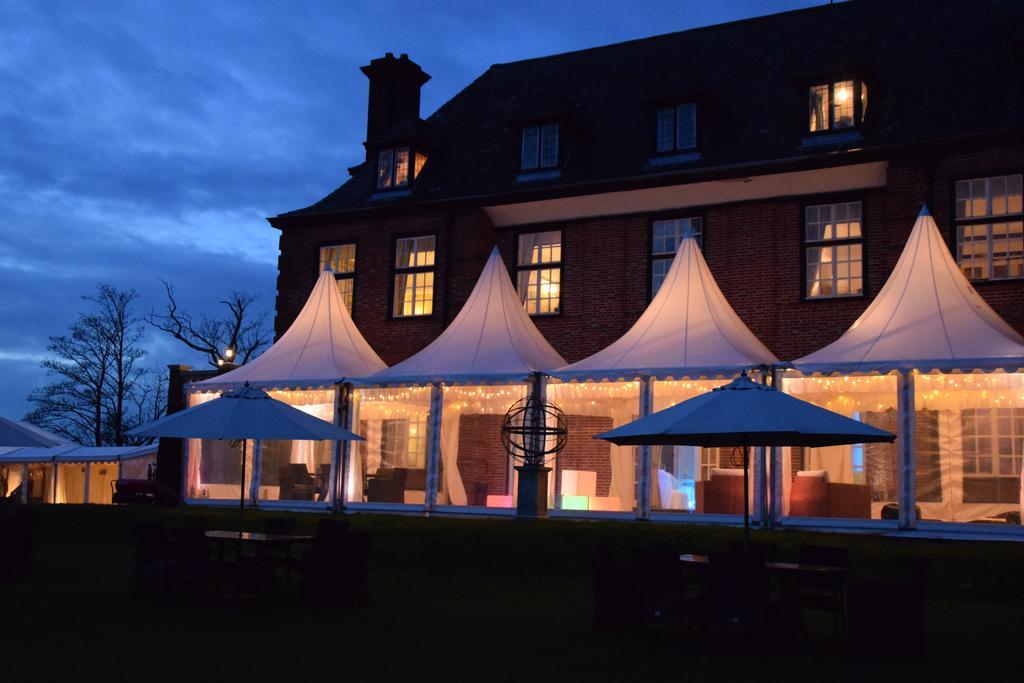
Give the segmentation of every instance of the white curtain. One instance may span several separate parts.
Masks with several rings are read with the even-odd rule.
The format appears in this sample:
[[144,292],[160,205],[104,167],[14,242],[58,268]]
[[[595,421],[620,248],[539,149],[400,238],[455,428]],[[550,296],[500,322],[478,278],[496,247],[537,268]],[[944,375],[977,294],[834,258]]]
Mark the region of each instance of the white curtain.
[[444,476],[444,490],[447,494],[449,505],[467,505],[468,501],[463,481],[458,466],[459,429],[461,418],[461,413],[458,408],[443,405],[447,402],[442,401],[442,411],[440,445]]
[[[495,416],[486,423],[498,425],[500,415],[504,416],[513,404],[527,396],[529,388],[526,384],[488,386],[452,386],[443,388],[440,445],[444,476],[441,500],[447,499],[449,505],[467,505],[469,501],[459,464],[460,450],[460,429],[464,417],[487,415]],[[500,445],[500,430],[496,427],[493,433],[480,437],[486,440],[483,444],[472,444],[476,449],[486,445],[487,457],[497,459],[486,463],[487,470],[508,469],[505,455]],[[491,481],[469,482],[474,485],[481,484],[487,485],[489,493],[495,495],[509,495],[513,488],[513,483],[508,476],[501,491],[496,492],[490,488]]]
[[[604,470],[598,463],[573,462],[574,453],[586,449],[591,439],[592,434],[579,435],[573,433],[573,416],[600,417],[610,419],[609,427],[618,427],[639,417],[640,393],[639,382],[595,382],[565,383],[550,381],[547,388],[548,398],[561,408],[569,420],[569,433],[565,449],[556,464],[559,471],[579,469],[592,472],[597,467],[599,482]],[[629,511],[635,508],[637,467],[635,447],[608,444],[609,456],[607,472],[611,477],[606,500],[590,501],[591,509],[613,507],[619,511]]]

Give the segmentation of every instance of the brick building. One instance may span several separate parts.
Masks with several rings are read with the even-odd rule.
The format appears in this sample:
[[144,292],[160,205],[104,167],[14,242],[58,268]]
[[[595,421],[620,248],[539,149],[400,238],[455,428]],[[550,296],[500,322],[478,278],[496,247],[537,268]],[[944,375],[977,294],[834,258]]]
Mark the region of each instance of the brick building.
[[279,335],[291,323],[325,261],[332,263],[357,325],[386,362],[398,363],[434,339],[463,305],[492,245],[498,245],[538,327],[567,360],[576,361],[616,340],[644,310],[683,231],[698,231],[710,269],[741,318],[776,355],[787,360],[810,352],[841,335],[877,293],[895,263],[921,205],[928,203],[960,264],[987,301],[1018,330],[1024,330],[1024,248],[1021,173],[1024,168],[1024,43],[1019,32],[1024,6],[1007,2],[857,0],[492,67],[427,119],[419,118],[420,89],[430,77],[406,56],[377,58],[362,69],[370,81],[365,160],[342,186],[314,205],[269,220],[281,232],[276,326]]

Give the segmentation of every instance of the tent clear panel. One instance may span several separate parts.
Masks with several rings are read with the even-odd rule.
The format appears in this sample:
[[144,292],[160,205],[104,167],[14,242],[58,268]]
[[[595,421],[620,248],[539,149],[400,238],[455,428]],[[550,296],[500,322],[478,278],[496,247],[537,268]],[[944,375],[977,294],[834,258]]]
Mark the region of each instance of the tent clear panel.
[[916,435],[915,442],[916,500],[922,520],[1020,525],[1021,516],[1022,464],[1024,457],[1024,373],[995,372],[966,374],[915,374]]
[[528,385],[501,385],[497,386],[460,386],[444,387],[440,438],[441,460],[437,503],[441,505],[474,506],[497,508],[510,508],[515,506],[515,477],[514,464],[506,454],[501,442],[501,426],[505,415],[512,405],[527,395]]
[[[898,519],[899,479],[898,449],[896,443],[875,443],[816,448],[783,448],[783,515],[798,517],[866,519]],[[783,390],[798,398],[895,434],[900,433],[897,412],[897,375],[802,377],[797,374],[787,374],[783,379]]]
[[637,447],[617,446],[594,436],[637,419],[639,415],[640,382],[608,382],[562,383],[552,380],[547,387],[547,397],[563,411],[566,417],[568,434],[564,448],[557,458],[551,483],[554,504],[557,509],[600,512],[626,512],[635,510]]
[[[652,510],[685,513],[726,514],[742,514],[742,452],[721,448],[703,448],[687,446],[651,446],[650,497]],[[653,412],[663,410],[708,391],[730,380],[715,380],[653,381]]]
[[53,503],[53,475],[54,469],[52,464],[48,463],[34,463],[29,465],[28,496],[28,502],[33,503]]
[[430,398],[430,387],[400,387],[381,389],[360,389],[352,393],[353,430],[366,440],[353,443],[345,488],[347,502],[358,502],[424,505],[425,498],[426,468]]
[[[247,501],[250,497],[250,487],[253,467],[253,441],[248,441],[246,447],[245,482],[242,481],[241,444],[234,446],[232,442],[224,440],[188,439],[186,443],[187,459],[187,497],[195,499],[233,501],[238,501],[243,494]],[[189,408],[219,398],[220,391],[192,393],[188,397]]]
[[20,463],[0,464],[0,498],[9,498],[16,502],[21,500],[22,487],[24,471],[24,465]]
[[[327,502],[329,497],[330,469],[335,442],[315,441],[268,440],[261,443],[259,489],[259,500],[308,501]],[[335,399],[335,390],[312,390],[308,391],[271,391],[268,395],[310,415],[334,423]]]

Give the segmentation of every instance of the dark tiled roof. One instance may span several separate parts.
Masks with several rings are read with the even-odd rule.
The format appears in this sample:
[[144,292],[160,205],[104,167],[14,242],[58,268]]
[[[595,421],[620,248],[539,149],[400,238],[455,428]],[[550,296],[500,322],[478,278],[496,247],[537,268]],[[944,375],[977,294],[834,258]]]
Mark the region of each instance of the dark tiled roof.
[[[515,193],[531,187],[544,188],[650,176],[658,172],[647,165],[653,150],[653,107],[657,102],[692,99],[699,102],[702,158],[686,168],[699,169],[826,155],[835,149],[802,147],[806,114],[806,87],[809,80],[850,73],[863,77],[870,85],[864,136],[855,146],[866,149],[1020,129],[1024,120],[1024,76],[1019,59],[1024,31],[1024,2],[1013,0],[856,0],[529,60],[493,66],[426,120],[437,147],[408,196],[388,201],[373,200],[373,168],[363,164],[346,183],[316,204],[291,214],[329,213],[382,205]],[[518,127],[523,121],[552,117],[562,120],[563,151],[560,178],[528,184],[516,181],[520,143]]]

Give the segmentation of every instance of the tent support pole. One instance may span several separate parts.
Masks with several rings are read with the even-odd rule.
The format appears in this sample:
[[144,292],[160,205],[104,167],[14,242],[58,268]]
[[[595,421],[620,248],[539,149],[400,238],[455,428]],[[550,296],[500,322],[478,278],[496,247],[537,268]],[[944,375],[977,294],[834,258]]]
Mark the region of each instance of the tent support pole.
[[259,499],[259,494],[262,453],[262,440],[254,440],[252,473],[250,477],[250,503],[252,507],[256,507]]
[[916,423],[914,375],[913,370],[899,370],[897,380],[897,413],[899,429],[898,447],[899,477],[899,529],[913,529],[916,525],[915,502],[915,451],[914,444]]
[[[336,441],[332,456],[332,462],[330,474],[329,494],[333,512],[343,512],[346,504],[345,493],[351,449],[351,441]],[[335,425],[345,429],[351,429],[352,418],[350,409],[351,397],[351,385],[347,383],[339,385],[336,399],[335,418]]]
[[[776,528],[780,526],[783,510],[783,466],[782,449],[778,447],[771,447],[770,452],[768,495],[768,509],[767,528]],[[769,374],[772,386],[781,392],[781,371],[773,365],[769,370]]]
[[427,470],[426,475],[424,509],[428,516],[434,511],[439,487],[439,469],[441,456],[440,449],[440,437],[443,402],[443,393],[441,383],[431,383],[427,453]]
[[26,462],[23,466],[23,470],[21,496],[21,502],[25,504],[29,503],[30,471],[29,464]]
[[91,474],[91,468],[90,463],[86,462],[84,465],[84,480],[83,501],[84,505],[89,503],[89,494]]
[[247,440],[242,438],[241,461],[240,497],[239,504],[240,502],[240,513],[244,513],[245,489],[246,463],[246,458]]
[[[636,519],[641,520],[649,520],[651,508],[650,485],[651,463],[652,454],[650,445],[643,445],[638,447],[637,458],[636,497],[637,502],[636,511]],[[653,403],[653,380],[648,376],[640,378],[639,417],[643,418],[651,414]]]
[[59,466],[55,459],[54,459],[52,467],[53,474],[52,479],[52,486],[51,503],[56,504],[57,502],[58,481],[59,471]]
[[749,460],[750,446],[743,446],[743,471],[744,480],[743,484],[744,498],[744,551],[749,553],[750,518],[749,511],[750,502],[749,479]]

